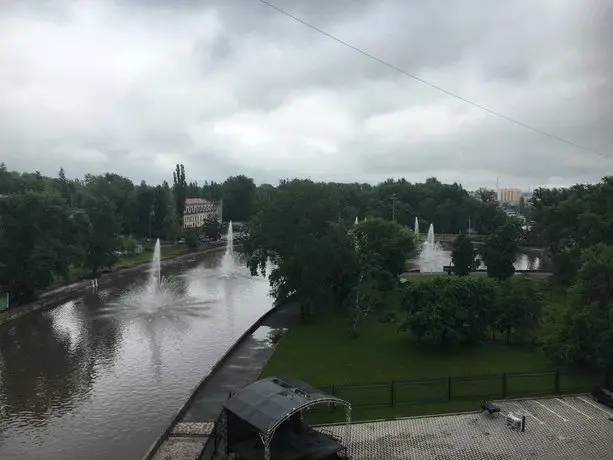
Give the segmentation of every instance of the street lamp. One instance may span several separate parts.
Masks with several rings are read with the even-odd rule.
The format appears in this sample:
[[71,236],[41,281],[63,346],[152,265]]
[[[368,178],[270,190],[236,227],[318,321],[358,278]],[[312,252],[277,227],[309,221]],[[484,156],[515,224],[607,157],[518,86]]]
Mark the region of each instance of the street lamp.
[[152,218],[155,214],[154,207],[153,204],[150,208],[149,219],[149,240],[151,240],[152,234]]

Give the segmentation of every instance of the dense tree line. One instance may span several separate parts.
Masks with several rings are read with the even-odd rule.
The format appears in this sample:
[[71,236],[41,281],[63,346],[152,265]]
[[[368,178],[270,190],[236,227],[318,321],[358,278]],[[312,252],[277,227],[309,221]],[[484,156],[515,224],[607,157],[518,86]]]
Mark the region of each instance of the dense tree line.
[[563,284],[569,286],[573,284],[581,264],[582,252],[599,243],[613,244],[613,177],[607,177],[597,184],[578,184],[570,188],[556,189],[537,189],[532,199],[533,207],[532,217],[535,235],[539,243],[549,251],[556,279]]
[[[223,211],[226,219],[248,220],[255,200],[256,188],[253,180],[244,176],[231,177],[223,183],[205,182],[201,187],[195,182],[187,182],[184,165],[178,165],[173,174],[172,188],[166,181],[159,185],[150,185],[143,181],[137,186],[130,179],[111,173],[99,175],[87,175],[82,179],[68,179],[62,167],[56,178],[45,177],[39,173],[20,173],[11,171],[2,163],[0,167],[0,290],[8,291],[13,299],[28,298],[57,281],[68,280],[70,272],[79,269],[89,276],[97,276],[101,269],[110,269],[117,260],[117,252],[133,249],[135,239],[152,239],[175,240],[182,235],[182,215],[186,197],[198,197],[216,201],[224,200]],[[201,232],[215,233],[219,237],[220,228],[209,225]]]
[[[333,305],[346,310],[353,335],[371,312],[387,304],[400,290],[398,276],[404,269],[404,262],[417,248],[411,229],[417,216],[423,233],[431,222],[439,233],[466,233],[470,221],[473,231],[487,236],[478,253],[487,266],[491,280],[452,279],[406,287],[407,328],[421,340],[464,343],[500,333],[508,340],[532,338],[540,316],[540,294],[528,281],[511,278],[518,241],[525,237],[545,248],[554,262],[555,281],[568,290],[571,301],[560,317],[555,333],[547,339],[547,351],[560,363],[610,366],[613,331],[609,286],[613,271],[613,186],[612,177],[593,185],[578,185],[565,189],[538,189],[529,203],[520,204],[529,224],[523,231],[519,222],[507,216],[491,191],[481,189],[471,195],[458,184],[442,184],[434,178],[415,184],[402,180],[388,180],[378,185],[323,183],[301,180],[282,181],[277,187],[266,183],[258,186],[248,176],[234,176],[221,183],[187,181],[185,167],[177,164],[171,184],[134,184],[130,179],[110,173],[69,180],[62,168],[55,179],[36,173],[15,173],[0,165],[0,286],[14,297],[27,297],[64,278],[77,266],[94,275],[115,263],[117,250],[132,246],[134,239],[156,238],[175,240],[182,235],[181,218],[186,197],[199,197],[223,202],[223,220],[247,222],[244,246],[251,272],[269,271],[272,291],[277,303],[295,297],[307,318],[322,307]],[[469,237],[459,236],[451,253],[457,275],[465,275],[477,265],[476,251]],[[199,231],[185,236],[190,243],[198,244],[197,233],[215,238],[222,232],[218,221],[208,220]]]

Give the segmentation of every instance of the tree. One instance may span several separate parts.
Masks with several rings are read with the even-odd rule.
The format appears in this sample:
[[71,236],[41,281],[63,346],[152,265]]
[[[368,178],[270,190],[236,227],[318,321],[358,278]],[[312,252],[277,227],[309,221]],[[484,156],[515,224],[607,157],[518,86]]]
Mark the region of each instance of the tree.
[[185,204],[187,197],[187,190],[188,186],[186,180],[184,165],[182,164],[177,164],[176,169],[173,173],[173,191],[175,202],[175,213],[179,226],[182,226],[185,208]]
[[190,248],[194,248],[198,246],[199,244],[199,238],[198,231],[195,229],[188,229],[185,234],[185,244]]
[[85,214],[87,218],[87,223],[86,227],[80,230],[85,233],[81,238],[85,245],[85,252],[84,267],[88,269],[93,277],[96,277],[100,268],[105,267],[111,268],[117,260],[115,253],[118,247],[118,238],[121,226],[118,216],[114,211],[114,206],[110,199],[105,196],[91,194],[87,197],[85,203]]
[[2,257],[0,264],[0,284],[15,298],[29,298],[39,290],[46,288],[57,278],[61,278],[66,276],[74,255],[71,239],[65,236],[74,234],[69,211],[58,195],[44,192],[26,192],[22,194],[12,195],[0,201],[0,253]]
[[207,217],[204,221],[202,228],[202,232],[203,232],[205,236],[211,239],[216,240],[220,238],[222,233],[222,225],[217,217],[212,215]]
[[213,202],[219,202],[222,198],[222,184],[212,181],[210,182],[206,181],[202,187],[200,195],[201,197]]
[[504,333],[506,338],[506,342],[509,344],[513,335],[528,339],[534,342],[536,335],[536,330],[540,322],[543,300],[542,294],[537,284],[534,280],[527,278],[515,277],[504,280],[501,284],[501,307],[500,314],[496,322],[497,329]]
[[496,192],[482,188],[477,191],[478,200],[478,204],[473,214],[473,224],[477,232],[481,234],[491,235],[506,222],[506,217],[497,199]]
[[406,261],[416,248],[413,232],[407,228],[397,223],[377,218],[359,222],[352,230],[357,236],[359,247],[361,252],[378,254],[381,258],[380,262],[382,270],[386,270],[393,275],[398,275],[405,271]]
[[459,277],[432,278],[433,279],[417,283],[406,283],[403,288],[404,294],[402,302],[407,312],[407,319],[403,329],[409,329],[418,342],[427,339],[436,344],[462,344],[474,342],[485,338],[489,326],[497,319],[492,316],[499,311],[497,307],[498,295],[494,281],[483,278]]
[[282,182],[271,194],[268,201],[262,203],[260,209],[253,217],[243,244],[248,266],[253,274],[266,273],[268,262],[272,262],[269,279],[276,303],[281,304],[292,297],[300,304],[302,318],[308,318],[317,306],[329,305],[345,287],[339,286],[339,282],[352,282],[352,278],[343,276],[348,272],[355,271],[355,265],[348,266],[348,261],[356,259],[354,245],[347,232],[348,228],[334,222],[338,214],[335,202],[324,185],[308,181],[294,180]]
[[553,359],[562,364],[573,366],[580,366],[585,365],[610,369],[613,364],[613,301],[613,245],[598,244],[586,250],[583,255],[581,268],[578,273],[576,283],[571,291],[571,303],[563,318],[561,327],[547,342],[545,349]]
[[537,189],[533,194],[531,213],[536,231],[542,244],[547,248],[553,263],[554,278],[565,286],[572,286],[581,265],[581,253],[597,243],[613,244],[613,177],[604,177],[601,183],[586,185],[580,184],[564,189]]
[[223,221],[236,221],[240,222],[247,221],[251,216],[253,212],[253,208],[256,192],[256,188],[254,180],[243,175],[229,177],[222,185],[223,207]]
[[385,288],[381,283],[380,274],[383,269],[377,262],[378,258],[373,252],[359,256],[359,263],[361,270],[349,293],[346,298],[347,305],[347,309],[349,313],[350,333],[353,337],[358,337],[360,329],[365,320],[369,317],[372,312],[383,305],[386,299]]
[[518,228],[514,223],[509,222],[496,230],[494,234],[487,238],[481,252],[482,259],[487,268],[488,276],[501,280],[511,277],[515,273],[515,269],[514,265],[518,248],[517,242],[518,236]]
[[454,274],[462,276],[469,275],[471,271],[476,270],[479,266],[479,262],[476,251],[470,238],[465,234],[460,234],[454,241],[452,252],[452,261],[454,268]]

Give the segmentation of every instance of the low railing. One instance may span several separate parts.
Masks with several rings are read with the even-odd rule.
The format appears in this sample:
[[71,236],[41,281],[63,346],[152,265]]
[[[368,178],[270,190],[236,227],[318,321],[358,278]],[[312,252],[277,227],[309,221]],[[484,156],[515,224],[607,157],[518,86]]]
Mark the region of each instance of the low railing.
[[440,378],[405,381],[399,380],[376,383],[323,385],[318,387],[339,398],[350,402],[353,408],[390,407],[415,404],[436,403],[454,400],[498,399],[555,395],[589,392],[596,386],[611,387],[611,373],[603,371],[576,373],[572,373],[556,370],[545,372],[519,373],[507,373],[461,376],[451,376]]

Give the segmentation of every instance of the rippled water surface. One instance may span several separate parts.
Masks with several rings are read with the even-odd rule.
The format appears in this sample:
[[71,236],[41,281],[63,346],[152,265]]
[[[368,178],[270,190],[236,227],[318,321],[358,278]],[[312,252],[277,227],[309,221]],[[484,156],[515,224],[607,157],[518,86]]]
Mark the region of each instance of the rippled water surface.
[[221,251],[200,260],[162,269],[164,280],[162,289],[153,291],[147,286],[148,274],[144,273],[121,279],[74,299],[48,312],[30,315],[0,327],[0,459],[139,459],[166,427],[193,389],[227,348],[260,316],[271,307],[267,280],[252,276],[239,263],[230,271],[220,269]]

